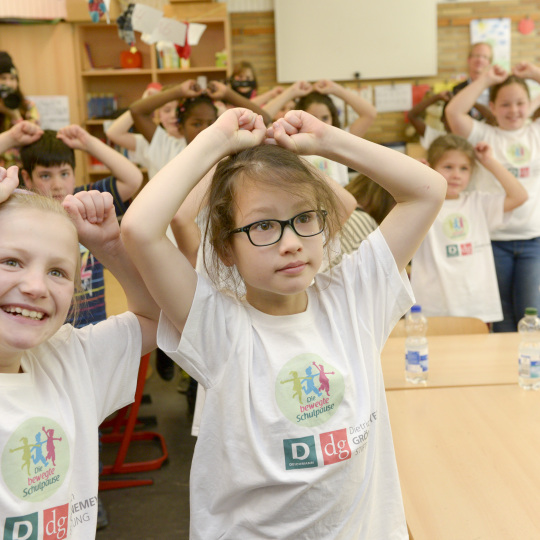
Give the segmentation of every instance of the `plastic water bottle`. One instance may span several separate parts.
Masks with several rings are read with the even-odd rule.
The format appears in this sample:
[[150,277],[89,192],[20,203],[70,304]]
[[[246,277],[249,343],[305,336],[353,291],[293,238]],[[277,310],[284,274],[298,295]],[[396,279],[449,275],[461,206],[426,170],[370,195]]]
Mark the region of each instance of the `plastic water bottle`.
[[426,336],[428,323],[426,318],[422,313],[420,305],[413,305],[410,311],[406,316],[405,321],[405,328],[407,336],[405,343],[405,375],[408,382],[417,384],[426,382],[428,377],[428,342]]
[[519,368],[518,377],[519,385],[523,388],[529,390],[529,389],[540,390],[540,320],[538,317],[538,312],[536,308],[528,307],[525,311],[525,317],[518,322],[518,331],[520,334],[519,357]]

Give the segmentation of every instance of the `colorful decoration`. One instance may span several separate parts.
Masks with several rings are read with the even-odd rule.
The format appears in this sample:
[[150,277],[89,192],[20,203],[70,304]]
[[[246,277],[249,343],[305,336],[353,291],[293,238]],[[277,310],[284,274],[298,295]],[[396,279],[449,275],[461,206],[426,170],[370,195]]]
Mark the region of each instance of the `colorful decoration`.
[[535,26],[534,21],[528,17],[524,17],[526,18],[521,19],[518,24],[518,30],[521,34],[525,35],[529,34],[534,30]]
[[191,47],[189,43],[188,37],[189,31],[189,23],[185,21],[186,28],[185,39],[185,43],[183,46],[175,43],[175,47],[179,57],[186,60],[190,58],[191,52]]
[[88,6],[91,20],[95,23],[99,22],[101,16],[107,13],[107,9],[106,5],[103,1],[97,0],[88,0]]

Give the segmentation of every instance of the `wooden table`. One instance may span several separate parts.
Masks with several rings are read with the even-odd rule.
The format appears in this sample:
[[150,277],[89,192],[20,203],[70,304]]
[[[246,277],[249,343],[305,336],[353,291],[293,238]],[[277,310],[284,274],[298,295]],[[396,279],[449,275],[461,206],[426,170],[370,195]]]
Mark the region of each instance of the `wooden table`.
[[381,358],[386,390],[414,388],[428,388],[504,384],[517,384],[518,372],[518,355],[519,333],[494,333],[492,334],[480,334],[433,336],[428,337],[429,357],[429,372],[427,385],[416,385],[405,381],[405,337],[389,338],[382,352]]
[[413,540],[540,540],[540,392],[526,391],[516,385],[507,385],[407,390],[387,391],[387,397],[407,520]]

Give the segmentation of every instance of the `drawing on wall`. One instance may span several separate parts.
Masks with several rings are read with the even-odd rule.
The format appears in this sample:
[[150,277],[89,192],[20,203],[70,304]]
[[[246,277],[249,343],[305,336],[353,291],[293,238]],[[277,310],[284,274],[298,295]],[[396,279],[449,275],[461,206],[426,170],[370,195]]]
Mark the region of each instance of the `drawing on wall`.
[[470,21],[470,34],[471,44],[479,42],[485,42],[490,43],[493,49],[493,62],[508,70],[510,69],[511,51],[511,23],[509,18],[495,18],[491,19],[482,19]]

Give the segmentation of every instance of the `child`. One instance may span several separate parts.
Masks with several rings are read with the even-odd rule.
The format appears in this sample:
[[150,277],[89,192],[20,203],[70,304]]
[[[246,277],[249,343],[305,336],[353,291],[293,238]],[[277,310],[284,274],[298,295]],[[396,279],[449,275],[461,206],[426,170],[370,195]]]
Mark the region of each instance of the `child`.
[[[170,89],[138,101],[131,105],[130,110],[136,127],[139,131],[150,143],[148,154],[158,171],[164,166],[193,140],[195,136],[214,122],[218,115],[213,100],[223,100],[237,106],[246,106],[253,109],[261,110],[260,108],[225,85],[216,81],[210,82],[205,94],[194,80],[188,80]],[[171,137],[161,128],[153,122],[152,117],[154,110],[175,99],[180,101],[178,122],[183,131],[184,139],[176,139]]]
[[[149,149],[149,143],[143,135],[139,133],[132,133],[133,119],[131,112],[127,110],[107,127],[105,132],[108,139],[115,144],[129,151],[128,158],[133,162],[147,169],[149,178],[153,177],[159,169],[154,164],[148,155]],[[178,100],[173,100],[157,109],[154,119],[154,122],[164,129],[169,136],[179,139],[184,138],[179,128],[177,111],[178,107]],[[152,87],[147,89],[143,95],[143,99],[160,91]]]
[[[435,139],[446,134],[447,130],[437,129],[427,124],[424,120],[423,116],[426,110],[432,105],[441,101],[446,103],[450,100],[451,96],[450,92],[446,91],[426,97],[412,108],[408,113],[408,119],[420,137],[420,143],[423,148],[427,150]],[[446,127],[444,112],[444,107],[441,119],[442,127]]]
[[[327,124],[341,128],[337,108],[329,95],[333,95],[347,103],[355,112],[358,117],[347,129],[351,134],[361,137],[365,134],[376,118],[376,109],[356,92],[329,80],[320,80],[313,85],[306,94],[306,84],[301,81],[297,84],[293,85],[274,100],[273,104],[264,108],[274,116],[281,107],[291,99],[297,99],[296,109],[305,111]],[[317,168],[335,180],[343,186],[347,185],[349,181],[348,170],[344,165],[318,156],[307,156],[306,159]]]
[[[17,183],[17,168],[0,169],[0,418],[0,453],[2,460],[2,493],[0,499],[0,537],[5,538],[44,538],[53,535],[59,538],[86,539],[95,537],[98,487],[98,426],[109,414],[133,401],[140,355],[154,349],[158,310],[123,248],[110,194],[91,191],[67,197],[63,207],[54,199],[26,192],[11,194]],[[64,324],[79,277],[79,238],[108,266],[123,286],[127,296],[130,312],[80,330]]]
[[[50,130],[43,131],[39,127],[27,122],[21,122],[0,137],[0,152],[3,146],[22,146],[21,157],[23,164],[21,175],[27,188],[62,202],[66,196],[81,191],[95,190],[112,193],[116,214],[121,217],[127,208],[126,203],[139,188],[142,182],[142,174],[138,167],[116,151],[88,133],[78,125],[67,126],[57,132]],[[78,325],[82,326],[106,319],[103,267],[100,261],[85,247],[81,245],[81,268],[82,290],[76,294],[83,307]],[[112,176],[81,186],[75,186],[75,162],[74,149],[85,151],[98,159],[111,170]]]
[[[486,322],[502,321],[501,306],[489,234],[503,224],[503,214],[516,208],[527,200],[527,192],[517,179],[494,158],[491,148],[486,143],[478,143],[474,149],[464,138],[451,134],[437,138],[428,150],[428,164],[448,181],[446,199],[438,216],[412,262],[411,281],[416,300],[427,316],[460,316],[477,317]],[[475,165],[475,155],[478,160],[502,185],[504,193],[500,194],[466,191]]]
[[[207,398],[192,467],[190,539],[224,538],[408,538],[393,450],[379,359],[380,351],[393,325],[412,303],[412,295],[402,271],[434,220],[444,198],[445,182],[439,174],[395,151],[381,147],[322,122],[302,111],[291,111],[267,132],[262,118],[245,109],[228,110],[150,181],[134,202],[122,222],[122,235],[162,313],[159,345],[207,388]],[[378,230],[329,274],[317,275],[324,253],[338,229],[334,194],[324,181],[292,153],[321,154],[362,171],[386,187],[398,203]],[[241,301],[216,290],[165,237],[167,225],[191,189],[219,161],[208,198],[209,222],[206,231],[217,259],[240,275],[247,293]]]
[[[447,106],[447,118],[452,131],[466,138],[474,145],[483,140],[492,147],[495,159],[503,164],[506,169],[516,176],[528,192],[528,201],[515,210],[500,228],[492,232],[491,237],[504,320],[493,325],[494,332],[516,331],[518,322],[528,306],[540,308],[540,121],[528,122],[529,106],[528,88],[523,78],[530,78],[540,82],[540,69],[525,61],[515,66],[511,76],[499,66],[492,66],[453,98]],[[490,93],[490,107],[498,123],[498,128],[477,121],[469,116],[468,112],[480,94],[488,87],[492,87]],[[486,174],[482,188],[493,189],[493,177]]]
[[[20,86],[18,72],[8,52],[0,51],[0,87],[2,90],[0,98],[0,132],[5,132],[22,120],[27,120],[39,125],[39,113],[34,103],[26,98],[22,92]],[[7,168],[13,165],[20,165],[20,160],[18,149],[14,148],[10,148],[3,151],[0,155],[0,166]]]
[[244,97],[252,101],[261,107],[281,93],[284,89],[280,86],[276,86],[270,90],[262,94],[258,94],[258,84],[253,65],[250,62],[242,61],[235,66],[231,75],[230,82],[232,89]]

